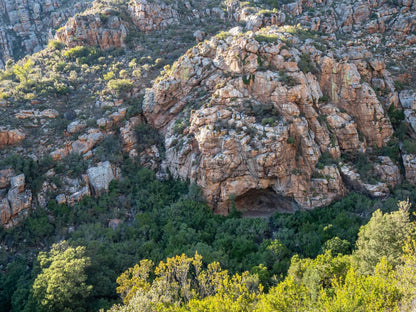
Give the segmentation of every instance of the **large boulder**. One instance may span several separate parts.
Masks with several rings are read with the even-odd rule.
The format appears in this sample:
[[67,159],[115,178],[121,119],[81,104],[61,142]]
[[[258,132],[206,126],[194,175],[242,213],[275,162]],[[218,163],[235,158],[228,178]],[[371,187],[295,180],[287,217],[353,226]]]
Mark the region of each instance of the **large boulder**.
[[106,161],[107,162],[99,163],[96,167],[92,167],[88,169],[87,173],[88,175],[89,181],[93,194],[101,194],[108,191],[109,186],[110,182],[116,178],[116,174],[114,173],[114,169],[110,162]]

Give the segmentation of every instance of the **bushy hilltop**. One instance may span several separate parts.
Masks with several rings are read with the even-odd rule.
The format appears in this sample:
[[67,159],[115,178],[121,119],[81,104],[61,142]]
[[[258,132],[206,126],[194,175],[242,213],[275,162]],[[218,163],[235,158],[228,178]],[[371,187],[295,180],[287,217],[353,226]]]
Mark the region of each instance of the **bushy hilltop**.
[[97,195],[107,190],[109,182],[120,177],[118,168],[126,154],[158,173],[159,178],[172,176],[188,179],[200,186],[207,202],[216,213],[227,214],[232,206],[250,215],[269,215],[276,210],[291,211],[328,205],[353,190],[375,197],[387,197],[399,183],[415,183],[416,147],[414,141],[416,96],[414,75],[415,1],[352,2],[348,1],[259,1],[252,3],[236,1],[93,1],[90,7],[69,19],[65,26],[57,30],[47,48],[16,63],[9,61],[1,74],[0,91],[2,115],[0,134],[2,161],[2,186],[0,207],[3,225],[9,227],[30,207],[45,206],[51,198],[70,206],[86,195]]

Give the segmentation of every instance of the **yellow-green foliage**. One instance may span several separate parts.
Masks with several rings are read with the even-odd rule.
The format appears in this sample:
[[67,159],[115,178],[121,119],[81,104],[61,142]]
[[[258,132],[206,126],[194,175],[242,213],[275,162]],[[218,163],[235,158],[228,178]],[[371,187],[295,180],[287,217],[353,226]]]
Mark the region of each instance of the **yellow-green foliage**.
[[93,287],[86,283],[87,276],[84,270],[90,265],[90,259],[85,256],[85,247],[80,246],[75,248],[69,246],[67,242],[63,242],[53,245],[50,252],[40,252],[38,258],[41,271],[37,276],[33,284],[32,290],[33,298],[41,308],[41,311],[77,311],[84,304],[83,300],[88,296]]
[[89,55],[90,51],[88,47],[80,46],[76,46],[64,52],[64,55],[66,58],[73,59],[80,57],[86,57]]
[[[296,254],[292,259],[287,277],[275,286],[270,288],[268,293],[263,293],[263,288],[259,283],[257,274],[251,275],[247,272],[230,276],[216,263],[209,264],[206,270],[202,266],[202,257],[196,254],[194,258],[189,258],[184,255],[170,258],[163,262],[151,273],[153,262],[145,260],[122,274],[117,281],[121,285],[117,290],[123,297],[125,305],[112,307],[111,312],[132,311],[239,311],[326,311],[330,312],[380,311],[409,311],[413,301],[416,297],[416,241],[407,225],[409,202],[399,202],[400,210],[386,215],[381,227],[363,226],[361,233],[371,228],[381,236],[392,226],[397,224],[397,219],[406,221],[404,227],[407,232],[407,239],[403,242],[402,235],[385,237],[384,244],[395,246],[399,244],[403,250],[403,254],[399,266],[395,258],[381,257],[372,267],[371,274],[361,274],[353,255],[335,255],[329,250],[314,259],[300,259]],[[380,212],[375,212],[369,224],[380,221]],[[149,278],[154,274],[154,281]]]
[[103,75],[104,80],[109,81],[115,78],[115,73],[112,71],[110,71],[104,74]]
[[133,85],[132,81],[128,79],[113,79],[109,81],[107,85],[109,89],[115,91],[116,94],[120,94],[124,92],[130,91],[132,89]]

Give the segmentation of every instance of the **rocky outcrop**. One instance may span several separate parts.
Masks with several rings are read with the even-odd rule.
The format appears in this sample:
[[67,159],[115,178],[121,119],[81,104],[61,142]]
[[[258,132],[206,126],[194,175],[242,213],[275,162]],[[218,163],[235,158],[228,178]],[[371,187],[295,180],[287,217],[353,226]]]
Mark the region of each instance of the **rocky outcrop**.
[[67,126],[67,132],[71,134],[77,133],[78,132],[82,130],[87,127],[87,126],[86,122],[81,121],[77,120],[72,122]]
[[97,120],[97,124],[100,128],[101,129],[109,129],[117,125],[123,120],[126,115],[127,110],[126,108],[122,108],[115,112],[107,116],[109,117],[104,117]]
[[16,0],[0,0],[0,68],[4,67],[5,62],[9,59],[16,58],[20,58],[27,54],[39,51],[44,48],[48,40],[52,38],[52,34],[54,30],[65,24],[68,18],[85,9],[91,1],[55,0],[38,0],[34,1]]
[[377,182],[376,184],[372,184],[363,182],[359,173],[351,166],[344,164],[340,169],[345,181],[345,183],[355,191],[364,193],[374,198],[387,196],[390,192],[387,184],[383,182]]
[[21,216],[27,214],[27,210],[31,207],[32,203],[32,194],[30,190],[25,190],[25,178],[24,174],[19,174],[21,175],[10,177],[13,171],[9,169],[0,171],[0,179],[4,182],[0,186],[0,190],[9,187],[8,191],[2,196],[0,191],[0,223],[4,228],[8,228],[16,224],[19,220]]
[[83,199],[86,196],[96,195],[101,195],[109,190],[109,185],[112,180],[118,180],[121,174],[119,168],[113,165],[108,161],[106,161],[88,169],[86,173],[81,176],[81,178],[73,178],[65,177],[63,180],[64,186],[61,190],[65,192],[58,195],[55,199],[58,204],[65,204],[72,206]]
[[374,171],[377,176],[381,181],[386,183],[389,186],[393,188],[397,185],[402,182],[402,176],[401,176],[399,167],[388,157],[386,156],[379,156],[378,159],[379,162],[375,162],[374,165]]
[[170,25],[179,22],[179,15],[177,11],[168,5],[161,1],[134,0],[129,3],[128,9],[133,22],[141,31],[145,32],[164,29]]
[[78,139],[72,142],[66,142],[65,147],[56,150],[50,153],[50,156],[55,160],[62,160],[63,158],[71,153],[81,154],[85,154],[90,151],[94,147],[103,139],[104,135],[100,130],[96,129],[89,129],[87,133],[82,135],[78,137]]
[[116,11],[109,9],[101,13],[87,11],[81,15],[77,15],[69,19],[65,26],[57,31],[55,37],[70,47],[87,45],[92,46],[98,46],[103,49],[116,48],[125,47],[125,40],[128,33],[126,25],[117,15],[113,15]]
[[6,146],[11,145],[17,144],[24,140],[26,136],[23,132],[17,129],[15,129],[9,130],[3,127],[0,127],[0,149],[6,147]]
[[54,109],[47,109],[42,111],[34,110],[22,110],[15,114],[15,118],[19,119],[23,119],[46,118],[53,119],[59,116],[59,113]]
[[134,159],[138,156],[137,145],[137,141],[138,139],[135,133],[135,129],[139,124],[143,124],[145,122],[139,117],[134,117],[125,122],[124,126],[120,128],[120,135],[122,143],[123,151],[129,154],[130,157]]
[[[365,149],[367,145],[383,146],[394,132],[382,104],[369,84],[362,81],[362,76],[354,63],[339,62],[329,55],[324,55],[311,44],[301,45],[297,38],[277,28],[269,28],[264,37],[276,38],[272,44],[262,41],[263,37],[243,36],[221,40],[214,38],[193,48],[175,64],[145,95],[144,113],[149,122],[166,136],[166,165],[172,173],[183,178],[188,178],[200,185],[207,200],[217,213],[227,213],[231,197],[241,198],[255,190],[271,189],[278,195],[291,198],[301,207],[308,208],[325,205],[345,194],[346,187],[336,166],[325,167],[321,173],[316,167],[323,152],[328,152],[335,158],[344,152]],[[368,190],[376,196],[388,193],[388,187],[382,190]],[[294,46],[289,49],[286,44],[287,40]],[[368,71],[372,75],[377,75],[371,67]],[[286,37],[285,41],[278,40],[278,36]]]

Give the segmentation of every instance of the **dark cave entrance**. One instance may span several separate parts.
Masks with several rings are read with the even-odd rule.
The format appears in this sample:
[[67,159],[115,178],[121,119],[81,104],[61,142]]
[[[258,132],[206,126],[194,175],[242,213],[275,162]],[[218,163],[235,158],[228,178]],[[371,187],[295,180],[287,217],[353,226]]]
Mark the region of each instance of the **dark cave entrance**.
[[242,217],[269,217],[276,212],[287,213],[294,213],[298,208],[295,202],[289,198],[279,195],[272,189],[268,188],[269,189],[254,189],[250,190],[244,194],[239,196],[235,199],[236,209],[242,212]]

